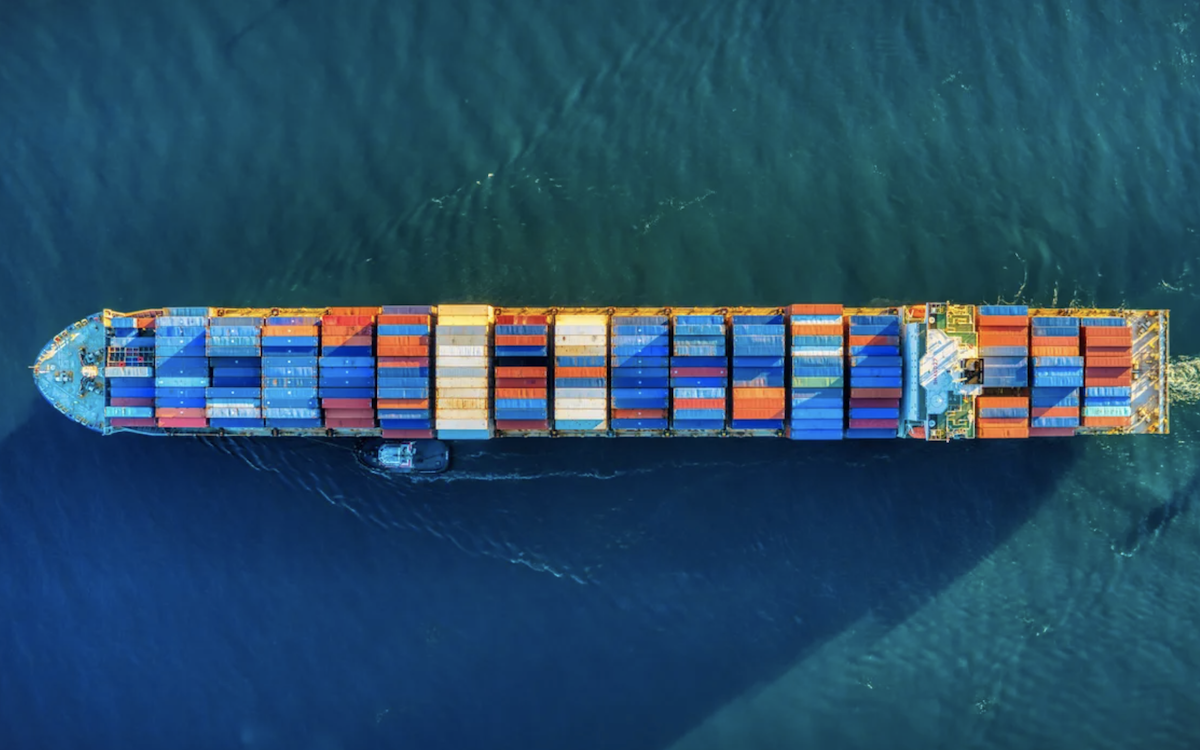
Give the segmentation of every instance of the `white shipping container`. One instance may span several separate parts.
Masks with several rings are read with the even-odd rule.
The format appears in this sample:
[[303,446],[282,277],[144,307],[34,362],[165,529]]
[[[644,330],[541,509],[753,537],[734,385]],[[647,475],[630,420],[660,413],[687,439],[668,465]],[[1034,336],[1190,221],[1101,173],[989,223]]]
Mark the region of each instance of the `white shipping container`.
[[438,315],[436,325],[440,326],[444,325],[449,326],[484,326],[488,325],[489,321],[486,317],[473,316],[443,315]]
[[443,304],[437,306],[437,311],[440,319],[444,316],[463,316],[488,317],[492,311],[492,306],[485,304]]
[[560,312],[556,317],[556,326],[561,325],[579,325],[606,326],[609,320],[609,316],[605,314],[586,314],[564,313]]
[[566,335],[556,334],[553,341],[557,345],[584,346],[587,345],[597,345],[604,346],[607,342],[607,336],[600,334],[576,334]]
[[603,345],[598,346],[594,345],[583,346],[563,345],[556,344],[553,350],[555,356],[607,356],[607,347]]
[[443,417],[440,413],[435,420],[435,428],[441,430],[486,430],[490,428],[488,419],[472,418],[469,416],[451,416]]
[[452,387],[454,388],[436,387],[436,394],[438,398],[487,398],[488,394],[488,387]]
[[437,401],[437,408],[439,412],[458,410],[465,410],[480,413],[486,413],[488,410],[488,400],[485,398],[446,398],[439,394]]
[[590,420],[607,421],[607,413],[601,410],[567,409],[555,409],[555,421],[568,420]]
[[603,388],[555,388],[555,400],[576,398],[591,399],[607,399],[607,391]]
[[436,357],[435,364],[439,371],[443,368],[483,368],[486,372],[487,364],[487,357]]
[[489,342],[486,332],[476,334],[468,334],[460,333],[444,334],[440,333],[435,340],[439,348],[443,345],[485,345]]
[[607,335],[607,327],[602,325],[598,326],[590,325],[564,325],[560,323],[555,326],[554,330],[555,336],[574,335]]
[[555,398],[555,407],[556,413],[560,410],[566,409],[571,410],[579,409],[604,411],[607,407],[607,401],[604,399],[561,399]]
[[488,349],[486,345],[449,345],[439,342],[436,348],[437,355],[439,363],[443,357],[451,358],[454,357],[465,357],[482,358],[486,357]]
[[462,377],[442,378],[439,377],[436,381],[435,386],[438,392],[449,389],[482,389],[486,390],[488,386],[487,378],[466,378]]

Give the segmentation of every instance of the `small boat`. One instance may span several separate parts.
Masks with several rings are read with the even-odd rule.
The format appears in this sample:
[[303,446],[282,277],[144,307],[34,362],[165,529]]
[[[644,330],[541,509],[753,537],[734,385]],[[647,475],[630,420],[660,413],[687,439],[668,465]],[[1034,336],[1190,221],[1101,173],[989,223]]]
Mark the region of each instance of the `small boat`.
[[450,452],[447,444],[439,440],[429,439],[404,440],[400,441],[377,438],[359,440],[355,447],[355,454],[361,464],[374,471],[399,474],[433,474],[445,472],[449,467]]

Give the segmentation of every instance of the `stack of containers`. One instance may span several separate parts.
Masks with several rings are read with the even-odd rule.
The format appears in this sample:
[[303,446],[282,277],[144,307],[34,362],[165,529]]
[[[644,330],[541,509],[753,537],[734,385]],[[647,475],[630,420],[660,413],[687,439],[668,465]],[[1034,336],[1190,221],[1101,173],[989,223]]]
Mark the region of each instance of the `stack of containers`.
[[433,437],[432,411],[430,405],[431,357],[431,306],[384,306],[377,320],[377,416],[385,438],[413,439]]
[[115,317],[110,320],[104,373],[107,389],[105,416],[111,427],[155,427],[155,392],[154,363],[155,357],[154,318]]
[[850,382],[849,425],[846,435],[851,438],[896,438],[899,430],[900,403],[902,395],[902,360],[900,348],[900,316],[896,314],[881,315],[849,315],[849,348]]
[[732,429],[762,435],[777,434],[783,430],[786,416],[786,333],[784,315],[779,312],[754,311],[748,314],[736,314],[732,316],[733,347],[732,375],[733,387],[733,402]]
[[1073,436],[1080,423],[1080,391],[1084,383],[1084,359],[1080,356],[1079,323],[1078,317],[1047,316],[1032,318],[1031,354],[1033,359],[1033,386],[1031,392],[1032,415],[1030,437]]
[[1117,317],[1083,319],[1084,330],[1085,386],[1082,411],[1084,427],[1117,428],[1128,427],[1132,421],[1132,330],[1125,319]]
[[373,401],[376,393],[376,373],[374,348],[375,318],[379,312],[379,308],[330,308],[327,314],[321,318],[319,373],[319,395],[325,427],[333,429],[375,429],[375,410]]
[[210,318],[206,346],[212,381],[206,392],[207,400],[206,412],[210,427],[232,429],[259,428],[263,426],[261,395],[261,318],[221,317]]
[[501,312],[496,315],[495,336],[495,399],[494,404],[496,428],[501,431],[528,435],[537,434],[548,434],[550,428],[548,375],[549,367],[549,316],[547,312]]
[[322,426],[318,398],[318,374],[319,318],[314,316],[277,316],[267,318],[262,331],[262,390],[264,427],[276,429],[308,429]]
[[841,440],[844,434],[844,370],[845,344],[843,320],[843,306],[839,304],[800,304],[789,307],[791,334],[791,410],[789,437],[794,440]]
[[1029,398],[1025,396],[979,396],[976,400],[976,438],[1028,438],[1030,426]]
[[670,342],[669,320],[667,316],[656,314],[634,314],[630,315],[615,315],[612,319],[612,428],[619,434],[652,434],[668,429],[670,371],[669,364]]
[[209,367],[206,355],[206,331],[209,312],[208,308],[167,308],[156,322],[155,351],[155,417],[158,426],[166,428],[204,428],[208,426],[206,414],[206,389],[210,384]]
[[724,314],[714,313],[706,314],[697,311],[673,315],[674,330],[672,356],[670,363],[670,383],[673,393],[672,430],[685,435],[702,435],[719,433],[724,430],[726,423],[728,372],[727,338]]
[[435,424],[438,436],[447,439],[489,439],[493,433],[489,406],[490,332],[493,310],[488,305],[441,305],[438,309],[435,333],[436,357],[436,399]]
[[1028,386],[1029,355],[1029,326],[1028,307],[1017,305],[988,305],[978,307],[976,322],[979,350],[984,362],[983,384],[984,388],[1024,388]]
[[554,427],[558,432],[573,433],[579,435],[605,435],[608,429],[607,384],[608,315],[604,314],[570,313],[558,313],[555,322],[554,354],[555,359]]

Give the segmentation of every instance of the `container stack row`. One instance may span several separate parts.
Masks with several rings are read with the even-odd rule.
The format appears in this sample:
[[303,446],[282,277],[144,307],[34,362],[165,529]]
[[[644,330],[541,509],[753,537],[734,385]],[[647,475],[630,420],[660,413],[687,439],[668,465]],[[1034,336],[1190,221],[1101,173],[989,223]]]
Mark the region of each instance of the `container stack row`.
[[543,312],[531,313],[511,313],[501,311],[496,317],[495,332],[495,380],[494,403],[496,430],[528,435],[546,434],[550,429],[549,396],[549,315]]
[[320,427],[322,423],[318,397],[318,363],[320,318],[313,316],[274,316],[266,318],[262,331],[261,347],[262,397],[264,426],[268,428],[291,429]]
[[376,416],[384,438],[413,439],[434,437],[431,404],[431,308],[427,306],[384,306],[377,320]]
[[986,388],[1028,388],[1029,356],[1029,324],[1028,307],[1019,305],[986,305],[979,307],[976,315],[977,341],[984,367],[982,384]]
[[728,363],[725,318],[723,314],[689,314],[674,315],[674,335],[670,365],[670,385],[673,391],[672,429],[684,434],[718,433],[725,428],[727,397]]
[[791,328],[791,418],[788,435],[794,440],[841,440],[844,435],[844,386],[845,342],[842,305],[836,304],[792,305],[789,309]]
[[376,368],[374,347],[376,310],[371,308],[332,308],[321,320],[321,351],[319,363],[319,394],[324,426],[331,429],[370,429],[375,427]]
[[492,433],[492,421],[490,416],[489,393],[491,353],[490,340],[492,320],[492,307],[485,305],[444,305],[439,308],[435,336],[435,379],[436,385],[435,426],[439,436],[448,439],[488,439]]
[[849,423],[846,435],[850,438],[893,438],[898,436],[900,403],[902,394],[902,360],[900,348],[900,316],[896,314],[880,315],[853,315],[848,318],[850,382]]
[[1084,359],[1080,356],[1079,317],[1033,317],[1032,322],[1031,351],[1033,362],[1033,386],[1031,392],[1032,413],[1030,435],[1034,437],[1072,436],[1080,424],[1080,390],[1084,384]]
[[731,429],[761,435],[774,435],[783,431],[786,417],[786,338],[785,319],[781,312],[736,314],[731,317],[733,338],[732,398],[733,406]]
[[976,438],[1028,438],[1030,434],[1030,403],[1029,396],[980,396],[976,398]]
[[261,366],[261,335],[264,319],[255,317],[219,317],[209,319],[207,342],[207,354],[211,375],[211,384],[207,390],[206,413],[210,427],[230,429],[263,428]]
[[554,405],[555,427],[559,432],[593,435],[604,435],[608,428],[607,396],[608,392],[608,317],[601,314],[563,313],[556,316],[554,345],[555,365],[555,382]]
[[112,427],[155,427],[155,379],[154,375],[155,353],[154,318],[117,317],[112,319],[107,341],[107,351],[104,372],[107,389],[105,415]]
[[612,360],[611,385],[612,429],[619,434],[650,434],[668,429],[670,408],[669,390],[670,382],[669,372],[670,336],[669,320],[666,315],[615,315],[612,319]]
[[1083,332],[1085,375],[1085,387],[1083,403],[1083,426],[1088,427],[1117,428],[1130,426],[1132,418],[1132,330],[1124,318],[1085,318]]
[[155,327],[155,417],[157,426],[165,428],[203,428],[208,426],[206,411],[206,396],[210,381],[209,365],[206,353],[206,335],[209,312],[207,308],[169,308],[157,321]]

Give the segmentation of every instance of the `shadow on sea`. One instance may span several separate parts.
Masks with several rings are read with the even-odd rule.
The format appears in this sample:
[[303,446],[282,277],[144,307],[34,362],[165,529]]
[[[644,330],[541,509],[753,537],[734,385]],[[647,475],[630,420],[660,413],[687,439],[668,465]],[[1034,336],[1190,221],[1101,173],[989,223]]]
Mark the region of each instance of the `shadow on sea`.
[[[269,613],[257,613],[246,571],[281,564],[292,570],[290,595],[320,611],[291,624],[289,633],[427,630],[436,621],[440,648],[416,658],[399,648],[369,657],[380,675],[359,674],[365,686],[403,674],[407,708],[402,719],[361,723],[357,746],[387,745],[401,737],[419,747],[657,747],[677,738],[720,705],[786,671],[823,643],[866,617],[884,628],[896,625],[985,558],[1031,516],[1076,459],[1080,439],[929,444],[895,441],[800,443],[767,439],[525,439],[453,444],[452,471],[432,479],[382,478],[359,469],[343,445],[295,439],[210,441],[95,435],[44,409],[5,441],[0,456],[0,570],[37,572],[9,578],[1,595],[42,612],[17,631],[87,614],[87,607],[47,595],[46,579],[99,576],[123,581],[131,592],[162,592],[136,599],[158,625],[139,636],[142,649],[178,654],[171,662],[184,672],[231,657],[183,650],[191,627],[224,628],[220,612],[242,593],[250,601],[239,618],[266,629],[278,626]],[[172,601],[186,594],[161,590],[155,559],[180,566],[183,579],[206,581],[184,607]],[[65,671],[59,709],[87,717],[95,709]],[[336,670],[346,653],[308,644],[307,671]],[[323,685],[299,681],[297,705],[322,705]],[[146,683],[145,667],[117,662],[108,676],[119,683],[123,668]],[[345,591],[324,580],[333,567]],[[142,709],[155,710],[159,695],[147,695]],[[205,610],[199,623],[177,613]]]

